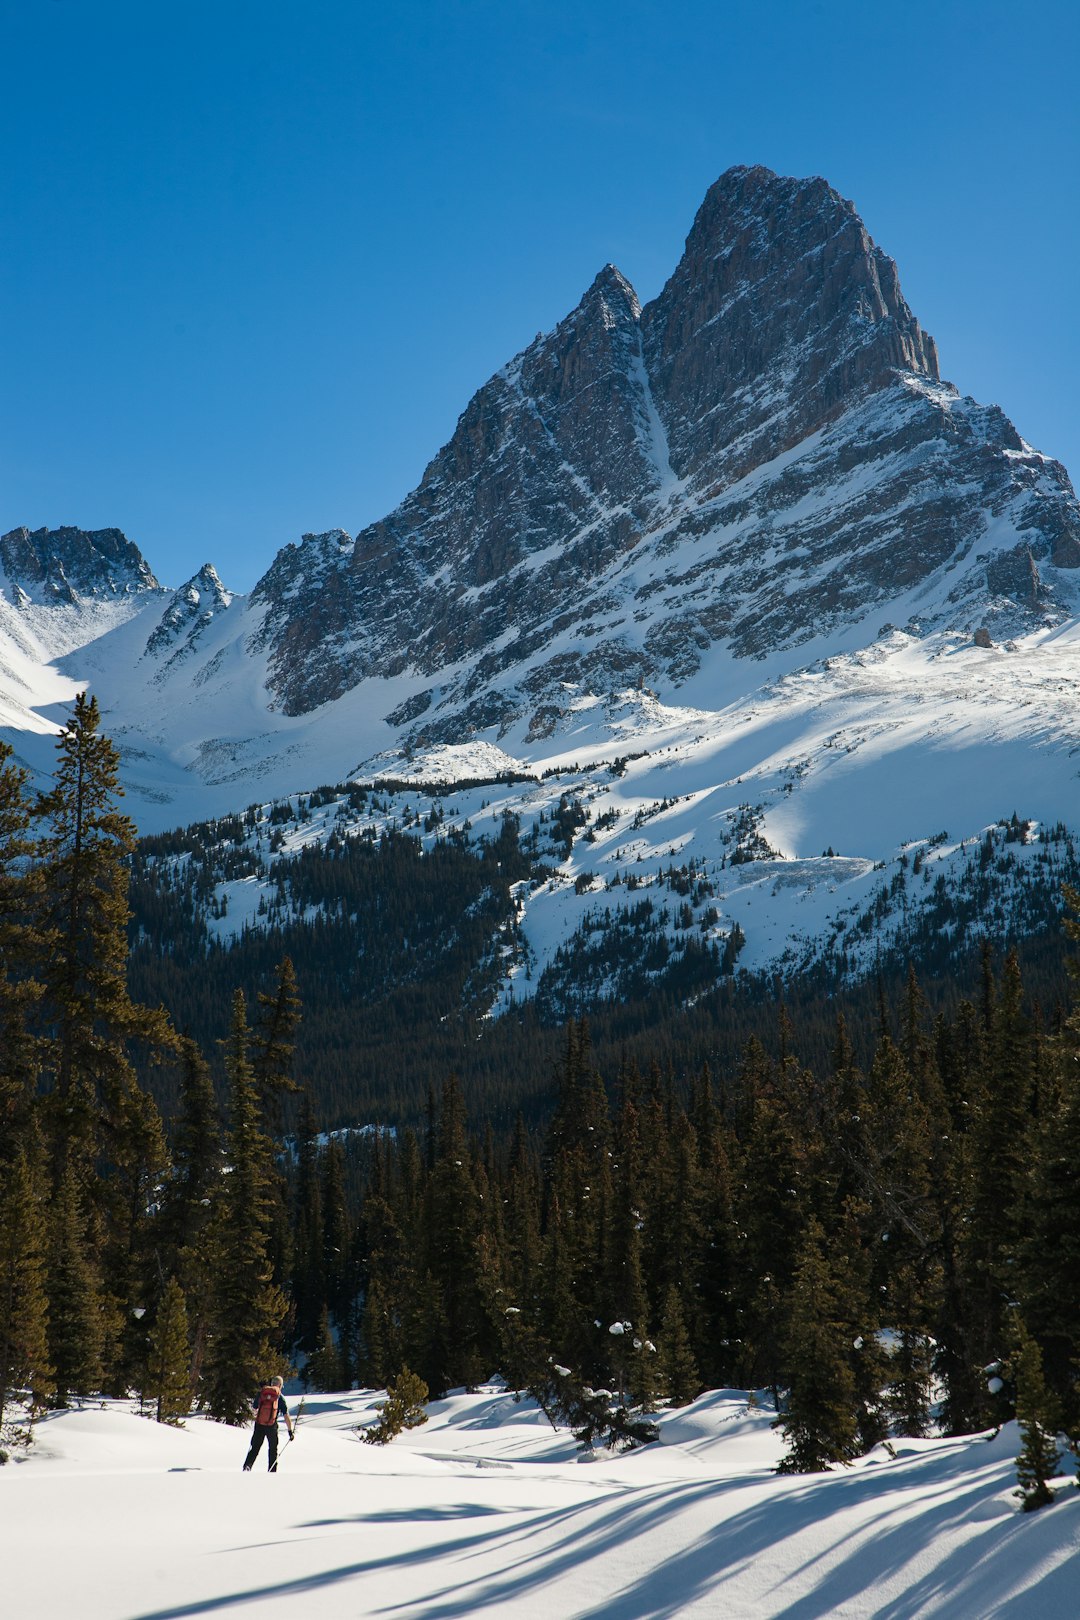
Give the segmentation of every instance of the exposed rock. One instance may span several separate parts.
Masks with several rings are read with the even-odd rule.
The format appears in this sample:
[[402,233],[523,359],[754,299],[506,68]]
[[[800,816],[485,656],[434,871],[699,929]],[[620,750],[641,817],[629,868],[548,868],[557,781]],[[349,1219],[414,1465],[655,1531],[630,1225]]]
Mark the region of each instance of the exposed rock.
[[65,526],[55,530],[16,528],[0,537],[0,569],[7,580],[9,598],[18,606],[32,602],[73,604],[80,598],[112,598],[119,594],[157,588],[156,580],[137,547],[116,528],[91,531]]
[[1003,637],[1058,617],[1073,604],[1070,570],[1080,566],[1080,509],[1063,468],[1029,448],[999,408],[980,406],[940,380],[936,348],[903,299],[894,263],[873,243],[853,207],[822,180],[781,178],[762,168],[733,168],[706,194],[673,277],[644,310],[621,272],[606,265],[570,315],[501,370],[470,400],[452,437],[399,508],[355,539],[338,530],[284,550],[256,589],[275,700],[290,715],[305,713],[370,677],[411,675],[434,697],[421,713],[399,704],[390,722],[415,726],[408,738],[453,740],[473,728],[556,730],[578,696],[640,681],[684,683],[718,642],[743,659],[798,645],[909,598],[896,618],[929,628],[984,623]]
[[186,584],[176,591],[157,626],[146,642],[145,653],[153,658],[168,653],[167,667],[194,651],[199,640],[216,615],[226,610],[232,601],[232,595],[226,590],[212,565],[207,563]]
[[992,648],[994,644],[989,631],[986,627],[979,627],[974,634],[973,641],[975,646],[985,649]]

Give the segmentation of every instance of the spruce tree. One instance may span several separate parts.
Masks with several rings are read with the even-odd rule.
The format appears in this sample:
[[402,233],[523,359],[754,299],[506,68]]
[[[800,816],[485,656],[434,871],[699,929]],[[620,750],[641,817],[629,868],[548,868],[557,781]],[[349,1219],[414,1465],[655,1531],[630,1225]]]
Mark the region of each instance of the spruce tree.
[[307,1387],[322,1391],[339,1391],[345,1387],[341,1356],[330,1321],[329,1312],[324,1304],[318,1327],[315,1348],[306,1365],[305,1376]]
[[659,1339],[659,1373],[666,1399],[674,1406],[682,1406],[693,1400],[701,1392],[702,1386],[683,1312],[679,1289],[673,1284],[669,1288],[665,1301]]
[[326,1297],[323,1214],[319,1162],[318,1135],[310,1091],[306,1089],[302,1095],[297,1135],[297,1163],[293,1186],[293,1231],[291,1295],[296,1317],[296,1342],[303,1349],[311,1353],[315,1346],[321,1309]]
[[249,1038],[244,997],[239,990],[234,996],[232,1027],[226,1044],[226,1071],[229,1088],[228,1128],[226,1139],[227,1172],[208,1239],[212,1249],[213,1281],[209,1304],[207,1342],[202,1384],[202,1403],[211,1416],[225,1422],[241,1422],[247,1415],[252,1392],[279,1360],[272,1341],[287,1311],[287,1301],[273,1280],[268,1256],[269,1228],[270,1143],[261,1130],[259,1107],[249,1055]]
[[774,1425],[781,1429],[790,1449],[780,1466],[780,1472],[819,1472],[857,1456],[856,1384],[851,1360],[854,1326],[842,1276],[843,1257],[829,1256],[821,1223],[810,1220],[790,1296],[783,1345],[788,1390],[786,1406]]
[[1057,1473],[1061,1457],[1057,1442],[1062,1417],[1060,1405],[1044,1379],[1041,1354],[1037,1343],[1021,1321],[1015,1328],[1018,1344],[1011,1363],[1016,1386],[1016,1409],[1023,1445],[1017,1460],[1018,1487],[1015,1493],[1025,1511],[1032,1511],[1053,1502],[1054,1497],[1048,1483]]
[[88,1226],[73,1165],[66,1167],[51,1202],[47,1265],[48,1320],[48,1352],[55,1382],[55,1404],[66,1407],[70,1395],[82,1396],[101,1391],[103,1369],[102,1358],[106,1332],[106,1312],[93,1245],[88,1240]]
[[45,1203],[40,1172],[36,1174],[25,1150],[21,1148],[0,1182],[0,1425],[8,1398],[14,1390],[29,1390],[32,1410],[44,1406],[54,1393],[53,1370],[48,1355],[48,1306],[45,1275],[47,1239]]
[[150,1337],[144,1393],[155,1405],[157,1422],[180,1427],[192,1404],[191,1352],[185,1296],[177,1278],[171,1277],[164,1289]]
[[41,841],[43,954],[41,959],[42,1015],[49,1034],[42,1045],[54,1160],[59,1173],[73,1151],[82,1165],[92,1168],[100,1153],[117,1146],[110,1125],[137,1084],[127,1047],[135,1039],[166,1050],[175,1042],[164,1012],[136,1006],[127,990],[127,859],[134,845],[134,824],[117,810],[119,756],[110,741],[101,734],[97,700],[79,694],[73,715],[60,734],[54,786],[37,807],[49,825]]
[[37,1078],[36,1053],[29,1022],[41,988],[33,977],[42,944],[33,923],[40,887],[38,869],[29,861],[34,848],[30,834],[32,811],[26,792],[27,773],[12,762],[10,746],[0,741],[0,1175],[14,1157],[28,1129],[31,1105]]
[[[274,993],[258,992],[259,1014],[251,1034],[252,1070],[265,1131],[275,1142],[284,1134],[284,1100],[301,1090],[293,1076],[296,1031],[301,1017],[301,1004],[292,960],[286,955],[278,966]],[[275,1281],[283,1284],[291,1268],[291,1234],[289,1218],[289,1191],[285,1171],[272,1160],[268,1191],[269,1251]]]

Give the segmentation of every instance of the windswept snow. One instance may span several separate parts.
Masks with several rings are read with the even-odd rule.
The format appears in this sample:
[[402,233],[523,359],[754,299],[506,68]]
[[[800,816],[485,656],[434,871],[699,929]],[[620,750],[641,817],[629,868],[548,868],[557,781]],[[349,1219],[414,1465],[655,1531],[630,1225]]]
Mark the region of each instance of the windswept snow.
[[917,1620],[1072,1620],[1076,1613],[1075,1560],[1080,1533],[1080,1494],[1064,1479],[1055,1506],[1025,1516],[1012,1497],[1017,1431],[949,1440],[903,1440],[824,1476],[777,1476],[773,1470],[783,1448],[766,1410],[735,1391],[714,1392],[660,1419],[662,1444],[628,1454],[587,1459],[528,1402],[518,1404],[498,1384],[432,1404],[430,1423],[383,1448],[359,1444],[356,1426],[374,1421],[374,1393],[309,1396],[295,1443],[283,1449],[280,1475],[241,1473],[246,1435],[195,1417],[179,1432],[139,1418],[128,1403],[105,1402],[45,1419],[29,1458],[0,1469],[0,1514],[5,1532],[4,1610],[19,1620],[193,1620],[197,1617],[322,1620],[472,1620],[478,1616],[579,1620],[698,1616],[712,1620]]

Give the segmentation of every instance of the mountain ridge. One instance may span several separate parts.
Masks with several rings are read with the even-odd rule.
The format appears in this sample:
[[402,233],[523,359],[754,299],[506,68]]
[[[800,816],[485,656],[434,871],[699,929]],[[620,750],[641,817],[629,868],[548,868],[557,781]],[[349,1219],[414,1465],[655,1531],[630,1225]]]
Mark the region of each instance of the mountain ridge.
[[[165,591],[120,531],[11,531],[0,592],[1,717],[22,759],[47,775],[51,734],[75,690],[89,682],[98,690],[138,819],[150,831],[348,779],[558,778],[560,790],[589,803],[598,773],[621,765],[616,835],[578,825],[554,880],[525,904],[544,953],[578,926],[592,887],[689,851],[719,869],[735,852],[797,863],[817,923],[822,886],[844,907],[839,866],[818,874],[819,850],[841,850],[854,888],[906,843],[949,827],[957,848],[1014,809],[1047,826],[1068,815],[1080,729],[1067,698],[1077,669],[1080,508],[1064,467],[1030,447],[998,406],[981,406],[941,379],[936,347],[904,300],[895,266],[832,186],[740,166],[710,187],[666,286],[645,306],[614,264],[602,267],[573,310],[480,387],[404,502],[354,538],[337,528],[282,548],[248,597],[231,594],[208,565],[176,592]],[[756,964],[792,957],[792,941],[755,928],[729,883],[715,938],[741,924]],[[671,837],[628,840],[620,828],[678,801]]]

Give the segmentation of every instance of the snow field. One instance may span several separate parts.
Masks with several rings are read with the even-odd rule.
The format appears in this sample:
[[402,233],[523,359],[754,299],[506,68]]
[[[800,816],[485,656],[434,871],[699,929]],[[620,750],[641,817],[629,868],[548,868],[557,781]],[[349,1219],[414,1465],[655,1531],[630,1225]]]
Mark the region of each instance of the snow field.
[[462,1620],[476,1616],[584,1620],[631,1620],[684,1615],[732,1620],[915,1620],[1075,1620],[1075,1554],[1080,1543],[1080,1495],[1064,1480],[1055,1507],[1024,1516],[1012,1497],[1018,1436],[1012,1424],[997,1437],[895,1442],[895,1457],[880,1448],[849,1468],[818,1476],[777,1476],[773,1470],[783,1448],[766,1408],[749,1406],[745,1392],[717,1391],[660,1418],[661,1445],[586,1462],[566,1432],[555,1433],[539,1411],[495,1386],[431,1404],[429,1423],[383,1448],[359,1444],[355,1426],[374,1418],[375,1392],[312,1396],[277,1476],[241,1473],[248,1433],[192,1417],[181,1431],[138,1417],[130,1403],[111,1402],[45,1418],[29,1456],[0,1469],[0,1519],[5,1547],[4,1613],[17,1620],[184,1620],[195,1616],[309,1620]]

